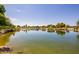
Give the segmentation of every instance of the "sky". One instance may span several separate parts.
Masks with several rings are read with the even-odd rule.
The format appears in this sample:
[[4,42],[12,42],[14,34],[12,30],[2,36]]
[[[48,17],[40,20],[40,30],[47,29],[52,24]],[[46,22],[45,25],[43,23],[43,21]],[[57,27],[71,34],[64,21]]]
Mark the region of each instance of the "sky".
[[67,4],[5,4],[4,7],[5,5],[6,13],[5,14],[10,18],[12,23],[16,25],[26,25],[24,24],[31,25],[45,25],[52,24],[56,24],[60,22],[63,22],[68,25],[76,25],[76,23],[79,18],[79,5],[75,4],[69,4],[71,5]]

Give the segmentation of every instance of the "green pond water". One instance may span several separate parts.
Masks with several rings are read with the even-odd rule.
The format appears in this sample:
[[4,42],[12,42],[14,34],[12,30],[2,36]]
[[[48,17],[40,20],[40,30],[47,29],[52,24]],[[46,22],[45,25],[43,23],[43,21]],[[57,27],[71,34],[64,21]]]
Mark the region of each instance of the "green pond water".
[[39,31],[18,31],[20,32],[9,33],[1,35],[0,33],[0,47],[5,46],[7,46],[11,48],[13,50],[9,52],[0,52],[0,53],[4,53],[19,54],[19,53],[26,54],[71,54],[75,53],[78,54],[79,52],[79,32],[53,32]]

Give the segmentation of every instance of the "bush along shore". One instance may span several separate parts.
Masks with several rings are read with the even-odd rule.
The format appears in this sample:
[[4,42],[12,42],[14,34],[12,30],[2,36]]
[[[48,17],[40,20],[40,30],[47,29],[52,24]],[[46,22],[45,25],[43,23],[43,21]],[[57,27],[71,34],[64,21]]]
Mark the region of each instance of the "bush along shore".
[[14,32],[14,30],[12,29],[2,29],[1,31],[0,29],[0,34],[4,34],[10,32]]

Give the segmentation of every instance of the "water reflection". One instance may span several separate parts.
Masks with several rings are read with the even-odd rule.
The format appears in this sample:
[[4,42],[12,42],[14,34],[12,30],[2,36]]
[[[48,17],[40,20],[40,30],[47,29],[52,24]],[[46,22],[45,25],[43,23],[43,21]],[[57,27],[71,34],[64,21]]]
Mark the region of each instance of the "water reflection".
[[13,50],[9,47],[3,47],[1,48],[0,49],[0,53],[3,52],[11,52]]
[[[68,33],[66,31],[57,31],[49,33],[45,31],[46,32],[34,30],[33,31],[23,30],[19,32],[18,31],[15,33],[11,32],[13,33],[8,33],[0,36],[0,41],[1,39],[0,44],[0,46],[4,46],[8,45],[8,47],[6,48],[4,47],[0,48],[0,52],[8,52],[20,54],[27,53],[79,53],[78,50],[79,52],[79,34],[75,32],[71,32],[67,31],[70,32]],[[64,36],[64,34],[65,36],[66,37],[60,37],[63,36]],[[67,33],[67,34],[66,36],[65,34]],[[58,36],[59,34],[60,36]]]
[[79,41],[79,34],[77,34],[76,37]]
[[[56,30],[53,30],[49,31],[51,30],[41,29],[41,31],[43,31],[47,32],[52,33],[56,32],[58,35],[63,36],[67,33],[65,32],[69,33],[69,31],[65,31],[59,30],[54,31]],[[23,30],[21,31],[28,32],[27,28],[26,30]],[[40,31],[38,30],[34,30],[36,29],[32,30],[33,31]]]
[[57,34],[61,36],[63,36],[67,33],[64,31],[56,31]]
[[78,40],[79,38],[79,34],[75,37],[77,37]]
[[26,32],[30,30],[25,29],[21,31],[23,31]]
[[77,50],[79,54],[79,34],[77,34],[76,37],[76,47],[75,45],[76,52]]
[[11,35],[15,35],[14,32],[9,32],[11,33],[4,34],[0,34],[0,46],[5,46],[9,41],[9,39]]

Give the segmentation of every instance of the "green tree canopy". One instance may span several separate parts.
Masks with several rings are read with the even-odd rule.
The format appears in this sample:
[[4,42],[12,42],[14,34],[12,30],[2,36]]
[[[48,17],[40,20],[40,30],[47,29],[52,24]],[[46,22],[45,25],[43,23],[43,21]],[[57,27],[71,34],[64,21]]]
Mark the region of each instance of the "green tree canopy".
[[0,4],[0,13],[4,15],[5,11],[6,11],[4,5]]
[[55,26],[58,27],[65,27],[66,25],[62,22],[63,23],[59,23]]
[[2,26],[6,27],[4,26],[13,26],[15,25],[11,24],[11,22],[9,18],[5,16],[5,9],[4,5],[1,5],[0,3],[0,28]]
[[10,26],[11,24],[10,19],[6,17],[0,13],[0,26]]

